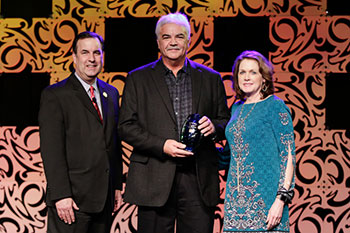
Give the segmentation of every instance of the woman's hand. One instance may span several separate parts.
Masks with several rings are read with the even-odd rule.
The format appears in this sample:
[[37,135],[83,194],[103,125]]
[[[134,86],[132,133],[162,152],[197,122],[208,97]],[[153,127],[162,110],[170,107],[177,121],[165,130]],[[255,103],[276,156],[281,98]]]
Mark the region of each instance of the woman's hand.
[[276,198],[269,211],[266,223],[267,225],[267,229],[270,230],[275,227],[280,223],[282,216],[283,209],[284,205],[284,202],[278,198]]

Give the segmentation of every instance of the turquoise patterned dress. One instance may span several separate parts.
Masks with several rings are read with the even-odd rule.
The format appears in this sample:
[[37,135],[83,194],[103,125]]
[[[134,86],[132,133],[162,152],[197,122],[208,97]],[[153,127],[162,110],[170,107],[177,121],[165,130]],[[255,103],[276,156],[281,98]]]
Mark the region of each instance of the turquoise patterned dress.
[[[241,101],[233,105],[231,118],[226,128],[226,136],[230,149],[231,154],[226,187],[224,210],[224,232],[266,232],[267,228],[266,221],[269,210],[275,200],[277,191],[284,183],[285,173],[288,157],[288,152],[289,144],[292,151],[293,157],[293,163],[295,167],[295,151],[293,125],[290,112],[288,108],[282,100],[276,96],[272,95],[259,102],[250,104],[245,104]],[[288,207],[285,206],[280,224],[269,232],[289,232],[289,216]],[[290,187],[294,188],[294,178]]]

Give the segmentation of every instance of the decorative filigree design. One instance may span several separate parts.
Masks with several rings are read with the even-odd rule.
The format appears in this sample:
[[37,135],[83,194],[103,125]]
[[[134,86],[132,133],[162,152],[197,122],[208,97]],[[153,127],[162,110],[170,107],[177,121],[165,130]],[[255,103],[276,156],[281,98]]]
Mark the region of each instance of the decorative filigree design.
[[49,30],[50,20],[44,19],[33,19],[31,23],[29,23],[22,19],[2,19],[0,22],[0,29],[2,33],[0,35],[0,53],[1,72],[20,72],[30,65],[32,72],[36,72],[44,70],[49,70],[50,62],[50,55],[40,51],[47,51],[49,43],[46,39],[42,39],[38,34],[39,31],[45,38]]
[[71,48],[74,36],[80,31],[89,30],[94,31],[104,36],[104,23],[102,19],[92,17],[86,17],[80,21],[72,18],[48,19],[43,19],[33,18],[31,24],[22,19],[6,19],[0,20],[0,29],[2,32],[0,35],[0,72],[16,73],[20,72],[29,67],[32,72],[59,72],[71,70],[72,63]]
[[[38,127],[27,127],[18,135],[15,127],[0,127],[0,209],[1,217],[0,224],[0,232],[35,232],[45,230],[46,222],[46,207],[44,201],[46,183],[43,171],[43,167],[39,150],[39,136]],[[3,231],[1,229],[7,229]]]
[[[274,65],[276,71],[318,72],[347,72],[346,68],[350,61],[348,47],[350,41],[349,37],[350,28],[349,23],[350,17],[346,16],[340,17],[331,17],[309,16],[298,19],[295,17],[275,17],[270,19],[270,39],[277,49],[270,54],[270,58]],[[292,55],[293,59],[289,59]]]
[[[296,174],[296,194],[290,209],[291,226],[294,232],[304,232],[306,227],[313,232],[342,232],[339,230],[347,231],[350,226],[345,223],[350,216],[348,208],[341,204],[350,200],[350,194],[345,190],[349,189],[346,185],[350,179],[344,175],[350,173],[350,149],[349,151],[350,141],[349,134],[344,130],[325,130],[325,109],[323,104],[325,100],[325,73],[283,73],[276,73],[276,88],[277,94],[286,102],[292,113],[295,132],[296,151],[297,155]],[[321,187],[325,180],[328,184],[327,189]]]
[[287,15],[322,15],[326,10],[326,1],[308,0],[302,2],[297,0],[282,1],[278,0],[257,0],[253,1],[235,0],[221,0],[219,6],[218,11],[218,16],[225,17],[234,17],[240,14],[247,16],[261,16],[280,15],[278,16]]
[[191,29],[191,35],[192,33],[190,47],[188,51],[188,57],[192,60],[205,65],[209,67],[213,68],[213,52],[210,48],[213,42],[213,34],[214,30],[213,25],[213,18],[199,17],[190,19]]
[[112,225],[111,228],[111,232],[126,233],[136,233],[137,231],[137,208],[135,205],[131,205],[126,203],[124,203],[113,216],[114,220]]
[[197,16],[201,17],[211,15],[211,9],[215,9],[217,5],[217,1],[193,0],[178,0],[180,1],[173,0],[158,0],[145,2],[141,0],[131,1],[126,1],[112,0],[107,3],[107,15],[117,18],[130,16],[135,17],[158,17],[164,15],[168,13],[181,11],[182,12],[189,16]]

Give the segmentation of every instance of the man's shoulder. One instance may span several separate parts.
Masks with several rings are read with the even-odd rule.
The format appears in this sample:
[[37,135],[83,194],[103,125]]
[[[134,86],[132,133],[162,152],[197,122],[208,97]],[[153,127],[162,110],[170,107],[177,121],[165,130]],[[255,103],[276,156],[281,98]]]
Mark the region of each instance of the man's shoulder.
[[[109,84],[106,82],[100,79],[96,79],[98,80],[98,84],[100,88],[102,88],[103,91],[107,91],[109,94],[113,93],[117,93],[115,94],[119,95],[119,93],[117,89],[117,88],[110,84]],[[103,95],[105,95],[104,93]]]
[[101,79],[97,78],[98,82],[98,86],[99,85],[105,88],[110,89],[116,89],[114,86],[108,83]]
[[153,70],[157,65],[160,60],[155,60],[157,61],[154,61],[145,65],[139,67],[129,72],[129,74],[131,74],[143,72],[151,70]]
[[45,88],[44,91],[50,91],[59,92],[63,90],[67,87],[67,83],[68,84],[70,79],[71,79],[73,74],[71,74],[71,75],[60,81],[56,83],[50,85]]
[[219,72],[215,71],[215,70],[204,65],[191,60],[189,60],[189,64],[190,64],[192,68],[199,70],[203,72],[207,72],[209,73],[216,74],[220,75]]

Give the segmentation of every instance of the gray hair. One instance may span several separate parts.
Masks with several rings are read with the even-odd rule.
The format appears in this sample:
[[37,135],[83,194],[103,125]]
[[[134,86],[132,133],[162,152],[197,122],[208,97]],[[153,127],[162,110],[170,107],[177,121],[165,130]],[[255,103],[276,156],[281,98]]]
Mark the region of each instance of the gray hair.
[[190,24],[186,16],[187,15],[185,15],[181,13],[172,13],[165,15],[161,16],[157,23],[155,31],[157,38],[158,38],[160,32],[160,28],[164,25],[166,24],[173,23],[181,26],[184,27],[185,30],[187,34],[188,40],[190,40],[190,36],[191,30]]

